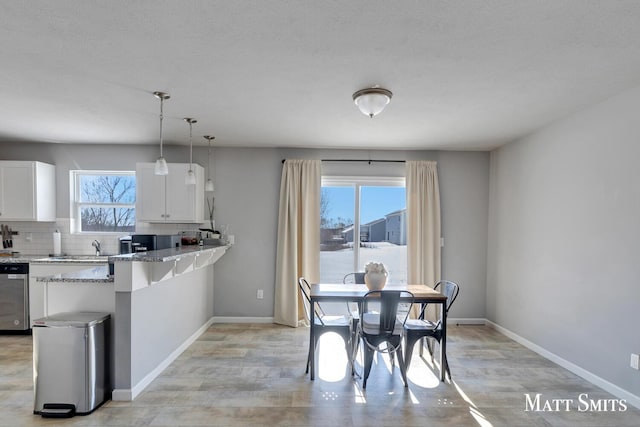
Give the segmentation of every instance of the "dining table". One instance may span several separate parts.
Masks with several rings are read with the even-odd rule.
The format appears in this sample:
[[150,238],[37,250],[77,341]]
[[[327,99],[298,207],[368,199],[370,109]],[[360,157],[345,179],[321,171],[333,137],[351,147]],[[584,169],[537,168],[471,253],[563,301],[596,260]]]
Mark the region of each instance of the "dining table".
[[[439,292],[428,286],[423,284],[396,284],[388,283],[383,290],[409,291],[414,295],[413,303],[418,304],[435,304],[440,305],[441,332],[442,336],[439,348],[440,370],[440,380],[445,382],[446,344],[446,307],[447,297]],[[315,284],[311,284],[310,297],[311,306],[315,308],[315,304],[323,302],[357,302],[360,306],[365,295],[369,290],[366,285],[360,284],[332,284],[319,283]],[[310,342],[315,342],[315,309],[311,309],[310,312]],[[310,363],[310,379],[314,381],[315,375],[315,346],[311,346]]]

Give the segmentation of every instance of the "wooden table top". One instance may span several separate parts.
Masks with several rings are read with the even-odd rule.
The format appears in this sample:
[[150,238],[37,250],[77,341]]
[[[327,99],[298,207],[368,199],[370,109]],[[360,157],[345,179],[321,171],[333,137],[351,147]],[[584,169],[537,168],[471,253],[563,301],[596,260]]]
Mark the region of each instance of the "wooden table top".
[[[311,284],[311,293],[310,297],[315,300],[334,300],[338,299],[351,300],[355,300],[363,298],[368,291],[367,285],[357,284],[320,284]],[[387,284],[383,290],[395,290],[408,291],[414,294],[414,298],[416,302],[424,301],[425,302],[444,302],[447,298],[439,292],[428,286],[417,284]]]

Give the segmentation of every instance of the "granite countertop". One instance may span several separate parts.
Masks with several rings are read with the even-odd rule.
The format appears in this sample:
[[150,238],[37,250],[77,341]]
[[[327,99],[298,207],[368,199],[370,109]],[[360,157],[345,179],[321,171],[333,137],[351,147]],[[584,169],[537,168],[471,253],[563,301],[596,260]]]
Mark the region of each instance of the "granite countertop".
[[101,263],[107,264],[109,259],[109,255],[103,255],[99,256],[93,255],[63,255],[59,256],[41,256],[37,258],[32,258],[29,262],[45,263],[49,263],[64,264],[71,263],[76,264],[91,263],[95,264],[97,263]]
[[36,259],[47,257],[47,255],[28,255],[22,254],[18,252],[14,252],[10,255],[4,255],[0,256],[0,263],[28,263]]
[[40,282],[55,283],[104,283],[106,284],[114,282],[114,278],[109,275],[109,269],[107,265],[104,265],[68,273],[58,274],[53,275],[36,277],[36,281]]
[[231,245],[200,246],[195,245],[191,246],[183,246],[178,248],[174,248],[151,251],[111,256],[108,259],[109,262],[120,262],[127,261],[131,262],[135,261],[142,262],[163,262],[175,260],[187,255],[196,255],[210,250],[223,249],[228,249]]

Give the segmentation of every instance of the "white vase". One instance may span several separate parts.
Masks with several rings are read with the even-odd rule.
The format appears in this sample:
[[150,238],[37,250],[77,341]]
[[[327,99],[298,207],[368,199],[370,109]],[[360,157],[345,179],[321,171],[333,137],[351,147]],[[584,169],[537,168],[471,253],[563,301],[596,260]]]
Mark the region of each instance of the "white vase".
[[364,277],[365,283],[369,290],[379,290],[383,289],[386,284],[387,276],[385,273],[381,273],[369,272],[371,273],[366,273]]

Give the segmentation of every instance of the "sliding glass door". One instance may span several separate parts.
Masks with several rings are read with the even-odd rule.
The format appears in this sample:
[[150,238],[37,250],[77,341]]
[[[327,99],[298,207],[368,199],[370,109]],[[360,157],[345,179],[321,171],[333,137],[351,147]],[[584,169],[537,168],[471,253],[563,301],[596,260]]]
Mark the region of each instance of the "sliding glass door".
[[406,244],[406,195],[404,178],[323,177],[321,201],[321,229],[320,280],[324,283],[341,283],[345,275],[352,272],[364,271],[364,265],[370,261],[383,262],[388,269],[390,283],[407,283]]

